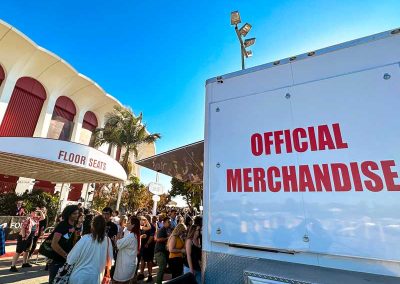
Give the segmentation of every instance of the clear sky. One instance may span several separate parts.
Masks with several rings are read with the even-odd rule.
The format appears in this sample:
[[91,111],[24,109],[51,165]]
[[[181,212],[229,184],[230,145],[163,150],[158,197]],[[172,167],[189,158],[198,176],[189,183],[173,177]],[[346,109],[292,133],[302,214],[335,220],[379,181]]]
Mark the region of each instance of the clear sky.
[[[254,66],[398,27],[400,26],[400,0],[319,1],[283,0],[278,1],[266,0],[244,0],[238,1],[206,0],[147,1],[123,0],[108,1],[98,0],[43,0],[39,1],[3,0],[0,4],[0,19],[14,26],[41,46],[55,53],[67,61],[81,73],[91,78],[125,105],[131,106],[135,113],[143,112],[150,132],[160,132],[163,138],[156,144],[158,153],[203,139],[205,79],[240,70],[240,50],[236,36],[230,24],[230,11],[240,10],[242,22],[248,22],[254,26],[248,36],[258,38],[253,49],[254,57],[247,60],[247,67]],[[143,170],[142,178],[145,183],[155,179],[155,173]],[[163,176],[160,180],[169,188],[169,178]]]

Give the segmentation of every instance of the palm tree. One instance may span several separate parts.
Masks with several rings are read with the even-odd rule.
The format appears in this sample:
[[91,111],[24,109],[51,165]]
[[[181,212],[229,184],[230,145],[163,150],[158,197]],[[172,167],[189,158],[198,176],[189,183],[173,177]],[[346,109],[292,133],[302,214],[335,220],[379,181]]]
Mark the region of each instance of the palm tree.
[[[143,122],[143,116],[141,112],[136,118],[131,109],[120,106],[115,106],[112,112],[106,114],[106,119],[104,127],[95,130],[95,146],[100,146],[107,143],[111,146],[115,146],[125,150],[122,160],[120,162],[126,173],[129,179],[133,167],[129,157],[133,153],[136,159],[138,156],[138,148],[140,145],[153,143],[162,136],[158,133],[150,134],[146,131],[146,126]],[[123,188],[120,186],[117,203],[117,210],[118,210]]]
[[146,131],[146,126],[143,122],[143,116],[141,112],[136,118],[131,109],[120,106],[115,106],[112,112],[106,114],[106,121],[104,127],[96,129],[95,133],[96,135],[95,142],[95,146],[100,146],[107,143],[111,146],[121,147],[126,150],[121,163],[129,178],[129,176],[132,170],[132,164],[129,158],[132,152],[136,158],[138,155],[138,149],[139,145],[153,143],[162,136],[158,133],[150,134]]

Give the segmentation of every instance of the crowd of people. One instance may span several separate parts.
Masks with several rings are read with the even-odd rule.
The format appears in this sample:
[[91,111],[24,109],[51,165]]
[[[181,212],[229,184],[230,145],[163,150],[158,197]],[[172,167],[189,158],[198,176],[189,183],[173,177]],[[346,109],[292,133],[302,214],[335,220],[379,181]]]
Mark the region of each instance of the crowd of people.
[[[70,205],[65,207],[52,232],[40,246],[39,252],[47,257],[47,268],[49,272],[49,284],[57,283],[61,279],[68,277],[71,283],[104,283],[127,284],[142,280],[151,283],[162,283],[165,273],[171,274],[173,278],[177,278],[186,273],[191,273],[193,281],[201,284],[201,243],[202,217],[188,211],[172,209],[160,212],[154,217],[146,209],[121,216],[118,211],[114,211],[109,207],[104,208],[101,212],[90,211],[77,205]],[[35,250],[37,242],[47,224],[46,208],[38,208],[24,220],[17,242],[17,247],[10,270],[14,272],[18,271],[16,264],[21,254],[23,254],[23,262],[22,267],[30,267],[29,258]],[[153,276],[153,265],[158,265],[158,272]]]

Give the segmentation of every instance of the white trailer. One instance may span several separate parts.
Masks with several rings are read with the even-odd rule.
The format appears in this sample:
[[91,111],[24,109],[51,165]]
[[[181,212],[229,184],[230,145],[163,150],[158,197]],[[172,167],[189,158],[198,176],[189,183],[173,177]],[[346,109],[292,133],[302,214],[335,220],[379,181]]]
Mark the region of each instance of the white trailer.
[[241,71],[210,79],[206,84],[206,109],[204,163],[204,218],[203,239],[204,283],[400,283],[400,70],[400,30],[397,29]]

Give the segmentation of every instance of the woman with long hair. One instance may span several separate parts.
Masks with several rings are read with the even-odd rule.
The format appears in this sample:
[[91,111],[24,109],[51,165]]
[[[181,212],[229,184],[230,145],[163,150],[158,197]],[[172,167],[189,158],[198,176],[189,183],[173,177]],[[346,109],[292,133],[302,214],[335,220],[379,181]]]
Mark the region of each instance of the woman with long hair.
[[178,224],[173,231],[168,241],[169,259],[170,270],[172,275],[172,279],[181,276],[183,273],[183,254],[185,253],[185,249],[184,236],[186,232],[186,226],[183,224]]
[[118,232],[117,239],[123,238],[123,237],[128,235],[130,232],[128,225],[129,221],[127,216],[122,216],[120,219],[119,225],[118,228]]
[[138,276],[138,280],[144,280],[144,271],[147,262],[148,273],[148,277],[146,281],[148,282],[152,282],[152,271],[154,255],[154,248],[155,244],[154,239],[156,229],[151,223],[151,218],[148,214],[144,217],[141,217],[142,235],[141,243],[142,243],[140,252],[141,258],[141,266],[140,268],[141,272]]
[[187,237],[185,242],[186,254],[186,258],[184,261],[185,264],[184,269],[184,273],[191,272],[195,276],[197,284],[201,284],[201,244],[200,240],[201,230],[201,226],[196,225],[192,225],[188,231]]
[[115,266],[115,270],[113,278],[113,283],[118,284],[128,284],[134,278],[137,265],[137,256],[140,246],[140,221],[137,217],[133,216],[129,221],[130,225],[130,233],[124,237],[122,236],[116,243],[118,250],[118,255]]
[[79,284],[101,283],[106,265],[107,263],[111,263],[113,252],[111,241],[106,234],[106,222],[104,217],[100,215],[94,217],[91,226],[91,234],[84,235],[67,256],[67,263],[74,266],[69,281],[69,283]]

